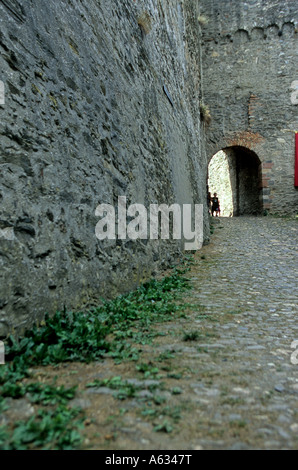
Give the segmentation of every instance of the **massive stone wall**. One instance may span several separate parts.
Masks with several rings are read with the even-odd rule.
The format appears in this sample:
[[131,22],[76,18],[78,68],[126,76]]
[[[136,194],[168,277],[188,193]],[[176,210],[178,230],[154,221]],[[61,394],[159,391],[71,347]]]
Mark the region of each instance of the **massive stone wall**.
[[160,0],[145,0],[139,3],[132,0],[71,0],[55,1],[1,0],[0,8],[0,78],[5,88],[5,104],[0,105],[1,118],[0,129],[0,267],[0,337],[13,330],[19,332],[48,313],[64,308],[75,309],[96,305],[101,297],[108,297],[133,287],[157,270],[176,260],[183,248],[180,241],[120,240],[100,241],[94,236],[98,219],[95,215],[96,206],[103,203],[117,205],[118,196],[127,196],[127,204],[180,203],[205,203],[206,162],[201,157],[202,142],[199,107],[201,59],[198,44],[198,13],[196,1]]
[[261,163],[260,194],[264,209],[279,213],[294,213],[297,209],[297,191],[294,187],[295,140],[294,131],[298,131],[297,101],[294,96],[298,78],[297,71],[297,43],[298,31],[297,2],[290,0],[249,0],[245,1],[233,0],[200,0],[200,15],[202,19],[203,98],[210,111],[212,119],[206,133],[206,150],[208,160],[219,150],[231,147],[249,149],[256,153]]

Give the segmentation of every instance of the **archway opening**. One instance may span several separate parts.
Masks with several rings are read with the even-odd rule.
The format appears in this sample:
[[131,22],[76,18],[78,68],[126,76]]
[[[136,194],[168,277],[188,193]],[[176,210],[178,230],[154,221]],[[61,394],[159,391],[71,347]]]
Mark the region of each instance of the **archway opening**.
[[262,185],[261,187],[262,177],[261,163],[256,153],[244,147],[236,146],[225,148],[214,155],[209,163],[208,172],[207,190],[212,194],[217,193],[220,203],[221,216],[226,217],[249,215],[260,215],[263,210]]

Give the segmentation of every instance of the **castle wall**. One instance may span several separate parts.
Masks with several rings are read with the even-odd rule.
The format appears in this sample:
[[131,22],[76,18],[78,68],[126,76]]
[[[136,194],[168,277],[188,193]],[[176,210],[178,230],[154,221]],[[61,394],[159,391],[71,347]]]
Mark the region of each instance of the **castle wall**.
[[[297,21],[297,9],[293,0],[239,0],[145,0],[141,2],[130,0],[72,0],[57,2],[14,0],[1,0],[0,7],[0,337],[11,331],[20,332],[56,309],[83,309],[97,305],[102,297],[108,298],[131,289],[160,270],[173,264],[183,252],[183,240],[98,240],[94,231],[99,220],[95,208],[104,203],[117,207],[119,195],[127,197],[127,205],[138,203],[148,208],[152,204],[205,204],[204,237],[209,238],[206,197],[207,166],[213,155],[221,149],[230,149],[231,174],[235,175],[239,149],[247,149],[244,155],[256,155],[261,163],[258,180],[263,209],[283,214],[296,212],[298,191],[294,187],[294,131],[298,130]],[[236,208],[250,210],[242,196],[249,193],[252,199],[257,188],[250,184],[251,170],[248,162],[242,173]],[[204,103],[211,109],[211,123],[203,112]]]
[[205,201],[206,162],[201,157],[202,139],[199,108],[200,64],[197,2],[183,2],[176,0],[147,0],[140,2],[129,0],[74,0],[29,2],[25,0],[3,0],[0,4],[0,79],[4,85],[5,103],[1,103],[0,145],[0,337],[13,330],[19,332],[44,317],[45,312],[53,313],[58,309],[81,309],[97,305],[102,297],[108,298],[134,287],[157,271],[174,263],[184,250],[180,241],[142,240],[98,240],[94,234],[99,219],[95,214],[97,206],[104,203],[117,206],[118,196],[127,196],[127,204],[199,204]]
[[203,85],[203,97],[205,104],[209,107],[212,119],[206,131],[206,151],[208,160],[221,149],[240,146],[255,151],[262,163],[262,178],[260,186],[264,209],[275,213],[286,214],[296,213],[297,207],[297,191],[294,187],[295,136],[293,131],[298,131],[297,94],[298,83],[297,66],[297,33],[298,29],[297,2],[290,0],[280,1],[274,0],[249,0],[245,1],[231,0],[201,0],[200,5],[200,16],[208,18],[208,23],[201,26],[202,42]]

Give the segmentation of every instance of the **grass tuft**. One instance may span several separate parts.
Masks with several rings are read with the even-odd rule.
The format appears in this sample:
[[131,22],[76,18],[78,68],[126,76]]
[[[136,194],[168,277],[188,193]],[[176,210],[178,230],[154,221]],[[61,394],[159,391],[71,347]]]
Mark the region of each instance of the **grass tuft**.
[[201,103],[200,106],[200,113],[201,119],[204,123],[209,124],[210,124],[211,120],[211,114],[209,109],[208,106],[203,103]]
[[142,31],[145,35],[149,34],[152,28],[152,20],[148,12],[144,11],[138,16],[137,21],[137,22]]
[[209,19],[204,15],[200,15],[198,18],[198,21],[201,26],[205,26],[209,23]]

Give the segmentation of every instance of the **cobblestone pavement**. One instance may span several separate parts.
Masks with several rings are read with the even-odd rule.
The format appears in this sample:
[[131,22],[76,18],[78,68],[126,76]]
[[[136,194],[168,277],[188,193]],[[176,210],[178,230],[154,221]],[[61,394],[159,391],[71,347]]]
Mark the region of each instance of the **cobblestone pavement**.
[[[181,411],[181,418],[171,433],[154,433],[148,423],[131,411],[138,405],[132,400],[117,427],[117,439],[109,445],[118,449],[298,449],[298,359],[297,347],[293,343],[298,340],[297,293],[298,268],[297,245],[297,220],[266,218],[219,219],[215,221],[215,233],[210,244],[196,254],[196,261],[190,276],[194,287],[185,301],[192,303],[185,318],[169,324],[169,334],[155,340],[154,348],[147,346],[142,354],[153,359],[157,355],[172,352],[174,357],[169,363],[172,379],[162,379],[166,390],[160,392],[166,399],[169,409]],[[185,342],[185,332],[198,332],[198,337],[193,341]],[[180,380],[174,380],[175,373],[182,373]],[[169,393],[176,389],[179,393]]]
[[[297,232],[297,221],[271,218],[236,218],[222,220],[216,227],[216,234],[211,245],[204,250],[206,261],[193,277],[195,288],[194,295],[205,308],[204,314],[210,315],[210,330],[213,340],[199,346],[206,351],[196,358],[200,363],[200,368],[214,376],[210,382],[200,380],[192,386],[198,405],[198,416],[206,430],[214,427],[215,431],[222,428],[222,432],[218,439],[199,438],[199,446],[210,448],[298,448],[298,366],[295,352],[298,348],[293,342],[298,339],[297,294],[298,279]],[[193,320],[199,329],[206,326],[205,319]],[[228,433],[227,428],[237,425],[243,432]]]
[[[141,362],[151,365],[152,375],[140,376],[134,361],[115,365],[111,358],[96,364],[64,364],[53,369],[35,370],[39,378],[59,375],[58,383],[69,385],[79,384],[78,395],[72,404],[83,407],[90,423],[86,426],[84,447],[88,449],[136,450],[267,449],[298,449],[298,342],[297,297],[298,262],[297,251],[297,220],[265,217],[261,218],[238,218],[214,220],[215,233],[210,244],[195,255],[195,261],[188,276],[191,280],[193,287],[182,300],[189,304],[184,315],[167,324],[157,324],[156,329],[165,335],[154,338],[154,344],[142,346]],[[120,376],[136,387],[141,386],[137,394],[124,400],[114,399],[115,391],[106,387],[86,388],[86,384],[95,379],[109,378]]]

